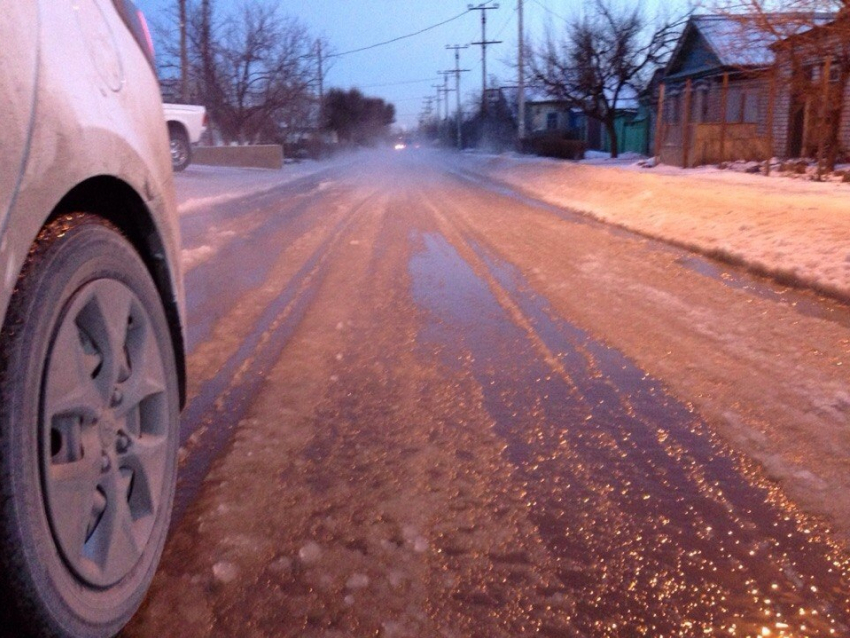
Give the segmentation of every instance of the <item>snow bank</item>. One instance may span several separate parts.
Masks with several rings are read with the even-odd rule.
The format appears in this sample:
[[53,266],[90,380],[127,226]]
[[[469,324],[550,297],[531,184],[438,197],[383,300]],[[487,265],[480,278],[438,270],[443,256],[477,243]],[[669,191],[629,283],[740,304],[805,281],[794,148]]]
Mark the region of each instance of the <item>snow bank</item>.
[[611,167],[536,158],[518,158],[514,156],[484,156],[464,155],[466,167],[519,189],[534,197],[556,205],[586,213],[604,221],[735,263],[741,263],[755,271],[776,277],[786,282],[806,285],[841,298],[850,299],[850,184],[834,182],[820,183],[760,176],[709,168],[686,170],[665,166],[648,169],[636,165]]
[[196,165],[191,165],[184,171],[175,175],[175,187],[180,215],[189,214],[216,205],[254,194],[267,191],[297,179],[325,170],[330,164],[310,161],[297,164],[287,164],[280,170],[219,167]]

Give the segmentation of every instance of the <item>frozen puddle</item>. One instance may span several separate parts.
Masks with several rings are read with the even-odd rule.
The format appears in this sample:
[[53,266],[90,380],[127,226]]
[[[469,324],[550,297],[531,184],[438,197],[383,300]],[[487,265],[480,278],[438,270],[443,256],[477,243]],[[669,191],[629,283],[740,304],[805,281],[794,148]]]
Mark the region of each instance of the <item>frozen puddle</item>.
[[[483,279],[440,234],[423,234],[413,238],[417,250],[409,263],[413,297],[428,318],[419,336],[420,344],[437,346],[443,363],[456,371],[469,370],[483,390],[485,407],[507,445],[506,456],[527,493],[528,512],[560,566],[561,591],[578,602],[578,616],[571,621],[589,636],[845,636],[850,634],[850,562],[767,485],[747,474],[747,463],[735,458],[693,413],[625,357],[556,315],[545,299],[534,294],[518,272],[469,241],[487,272]],[[513,314],[505,311],[505,302],[514,305]],[[519,312],[524,327],[512,320]]]

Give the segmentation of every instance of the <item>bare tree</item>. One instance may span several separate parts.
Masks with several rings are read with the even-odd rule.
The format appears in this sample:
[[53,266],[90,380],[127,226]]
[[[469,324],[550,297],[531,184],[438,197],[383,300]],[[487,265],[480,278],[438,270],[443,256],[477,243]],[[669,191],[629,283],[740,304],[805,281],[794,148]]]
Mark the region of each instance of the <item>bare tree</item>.
[[833,170],[840,153],[850,153],[850,149],[841,147],[840,124],[845,117],[847,88],[850,80],[850,3],[845,0],[719,0],[712,6],[715,11],[736,21],[749,42],[755,42],[771,48],[775,55],[773,70],[775,81],[788,95],[790,129],[795,118],[807,125],[797,127],[799,137],[789,152],[818,157],[818,177],[823,171]]
[[180,89],[181,101],[185,102],[189,102],[189,81],[188,42],[188,35],[187,31],[188,27],[187,0],[178,0],[179,41],[180,75]]
[[304,28],[293,18],[280,17],[276,6],[254,1],[244,3],[239,13],[225,23],[215,58],[219,122],[224,138],[242,143],[258,141],[274,123],[282,119],[288,109],[299,108],[314,86],[316,78],[314,65],[309,62],[314,55],[313,40]]
[[[279,138],[281,128],[308,121],[318,105],[319,73],[316,62],[316,41],[295,18],[282,15],[277,5],[268,0],[246,0],[230,13],[223,13],[217,0],[178,0],[177,4],[156,25],[163,52],[159,68],[165,90],[173,86],[173,92],[205,105],[213,123],[225,142],[253,143]],[[164,26],[163,22],[180,28]]]
[[148,14],[150,30],[155,44],[157,69],[165,101],[188,103],[193,99],[193,92],[195,85],[189,62],[190,49],[189,44],[190,27],[187,0],[178,0],[172,5],[166,5],[159,12]]
[[213,21],[213,7],[212,0],[201,0],[200,10],[196,9],[193,22],[193,41],[196,51],[196,68],[195,75],[198,79],[199,91],[204,102],[212,113],[214,120],[218,121],[218,106],[221,101],[216,70],[216,40]]
[[598,121],[605,127],[610,139],[612,158],[618,155],[618,140],[615,126],[616,110],[624,99],[635,96],[644,85],[652,71],[666,59],[677,39],[683,19],[648,18],[637,2],[628,8],[614,4],[614,0],[595,0],[585,8],[585,14],[568,20],[563,34],[557,39],[550,31],[541,46],[531,46],[530,71],[532,82],[554,98]]

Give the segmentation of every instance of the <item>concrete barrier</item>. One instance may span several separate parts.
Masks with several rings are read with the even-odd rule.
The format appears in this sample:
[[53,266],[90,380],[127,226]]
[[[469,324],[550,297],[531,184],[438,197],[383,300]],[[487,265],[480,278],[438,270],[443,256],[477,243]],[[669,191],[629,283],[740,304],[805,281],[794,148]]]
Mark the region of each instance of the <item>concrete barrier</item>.
[[198,146],[193,149],[192,163],[204,165],[255,168],[282,169],[284,159],[282,145],[255,145],[253,146]]

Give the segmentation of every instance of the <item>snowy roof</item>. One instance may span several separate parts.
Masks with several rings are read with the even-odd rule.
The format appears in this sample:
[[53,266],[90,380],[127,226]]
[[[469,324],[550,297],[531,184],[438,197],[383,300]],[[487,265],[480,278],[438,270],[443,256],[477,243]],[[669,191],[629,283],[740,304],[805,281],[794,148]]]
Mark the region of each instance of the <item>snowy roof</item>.
[[[667,68],[667,77],[685,76],[697,72],[709,70],[710,66],[721,68],[757,69],[770,65],[774,59],[773,45],[779,41],[828,22],[834,18],[834,14],[773,13],[775,14],[699,15],[691,17],[678,42]],[[704,57],[701,61],[706,68],[681,69],[680,56],[687,53],[686,48],[700,36],[715,59],[710,61]]]
[[709,16],[697,16],[692,20],[695,26],[718,57],[723,66],[765,66],[773,62],[773,54],[769,46],[776,40],[760,29],[755,22],[747,17]]
[[[526,104],[550,104],[567,105],[569,101],[546,93],[543,89],[533,88],[526,91]],[[612,106],[617,110],[633,110],[638,108],[640,103],[638,94],[631,86],[626,86],[622,88],[622,93]],[[613,100],[612,92],[606,91],[609,101]],[[572,110],[575,107],[567,107]]]

